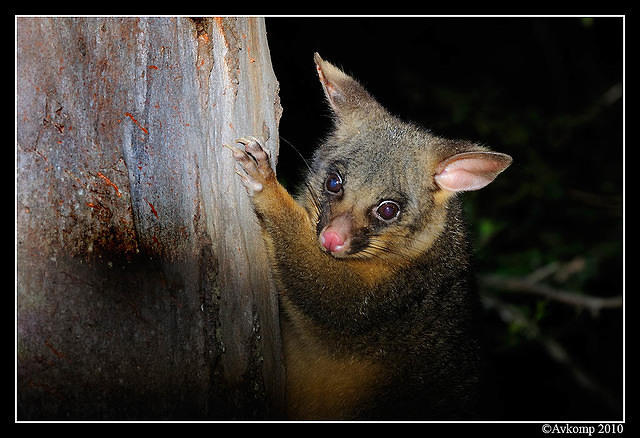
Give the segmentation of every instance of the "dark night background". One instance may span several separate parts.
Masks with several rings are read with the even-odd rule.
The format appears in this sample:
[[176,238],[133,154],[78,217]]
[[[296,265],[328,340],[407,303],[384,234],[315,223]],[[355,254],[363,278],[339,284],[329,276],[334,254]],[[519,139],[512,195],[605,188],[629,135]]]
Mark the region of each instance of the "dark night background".
[[[513,157],[515,162],[493,183],[482,191],[463,194],[475,250],[478,277],[514,278],[584,295],[607,297],[623,295],[623,20],[615,17],[577,18],[306,18],[275,17],[266,19],[270,50],[284,110],[279,134],[308,158],[331,125],[329,113],[313,64],[314,51],[354,76],[392,113],[427,127],[440,136],[472,139]],[[511,420],[622,420],[623,371],[623,308],[604,308],[597,311],[480,281],[480,290],[484,298],[487,365],[494,382],[488,392],[486,419]],[[304,169],[301,159],[285,140],[281,140],[278,174],[285,185],[296,186]]]

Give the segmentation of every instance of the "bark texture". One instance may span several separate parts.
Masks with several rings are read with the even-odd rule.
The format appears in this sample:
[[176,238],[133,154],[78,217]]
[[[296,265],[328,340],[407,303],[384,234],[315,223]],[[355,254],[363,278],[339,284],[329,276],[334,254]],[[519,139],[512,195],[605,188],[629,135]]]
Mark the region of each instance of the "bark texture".
[[271,66],[264,21],[257,18],[22,18],[17,18],[17,387],[18,419],[204,419],[269,418],[278,415],[283,393],[283,372],[276,299],[259,230],[244,190],[234,174],[234,163],[228,150],[220,146],[244,135],[263,135],[275,161],[278,149],[278,122],[281,114],[277,83]]

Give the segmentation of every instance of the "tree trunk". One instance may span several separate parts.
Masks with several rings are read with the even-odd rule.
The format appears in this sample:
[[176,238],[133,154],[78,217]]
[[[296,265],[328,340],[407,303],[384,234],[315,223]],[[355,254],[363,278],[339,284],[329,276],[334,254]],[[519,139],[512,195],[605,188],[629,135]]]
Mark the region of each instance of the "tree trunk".
[[278,123],[281,110],[262,19],[142,18],[17,18],[17,419],[204,419],[273,418],[279,414],[283,396],[283,374],[277,303],[260,232],[243,188],[234,173],[234,160],[222,144],[247,135],[263,135],[275,161],[278,148]]

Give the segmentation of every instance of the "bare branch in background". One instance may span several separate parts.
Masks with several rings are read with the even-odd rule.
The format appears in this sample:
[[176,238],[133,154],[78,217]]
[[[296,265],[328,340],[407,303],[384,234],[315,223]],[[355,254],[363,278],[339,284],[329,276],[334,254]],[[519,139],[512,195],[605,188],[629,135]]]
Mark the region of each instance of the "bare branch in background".
[[541,282],[553,275],[556,280],[565,281],[571,275],[584,269],[585,262],[583,258],[578,257],[567,263],[563,264],[557,262],[553,262],[538,269],[525,277],[508,277],[497,275],[486,275],[479,277],[480,286],[499,289],[504,291],[537,295],[558,302],[581,308],[587,308],[596,317],[602,309],[621,308],[623,303],[622,296],[604,297],[586,295],[582,292],[555,288]]
[[495,310],[503,322],[507,324],[517,324],[528,339],[538,342],[542,345],[549,356],[554,362],[558,363],[566,368],[577,383],[583,388],[589,391],[596,393],[610,408],[615,410],[619,409],[620,402],[609,390],[583,369],[572,359],[569,353],[557,340],[542,333],[539,326],[536,321],[526,316],[521,309],[514,305],[501,301],[496,296],[483,295],[481,298],[484,309]]

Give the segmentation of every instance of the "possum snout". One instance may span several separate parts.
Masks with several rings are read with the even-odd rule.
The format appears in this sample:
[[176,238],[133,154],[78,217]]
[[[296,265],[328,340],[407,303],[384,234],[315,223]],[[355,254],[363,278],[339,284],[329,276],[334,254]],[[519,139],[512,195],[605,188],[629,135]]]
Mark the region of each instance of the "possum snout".
[[338,258],[349,253],[352,236],[352,218],[350,214],[343,214],[332,219],[327,226],[325,226],[319,235],[319,242],[323,249]]

